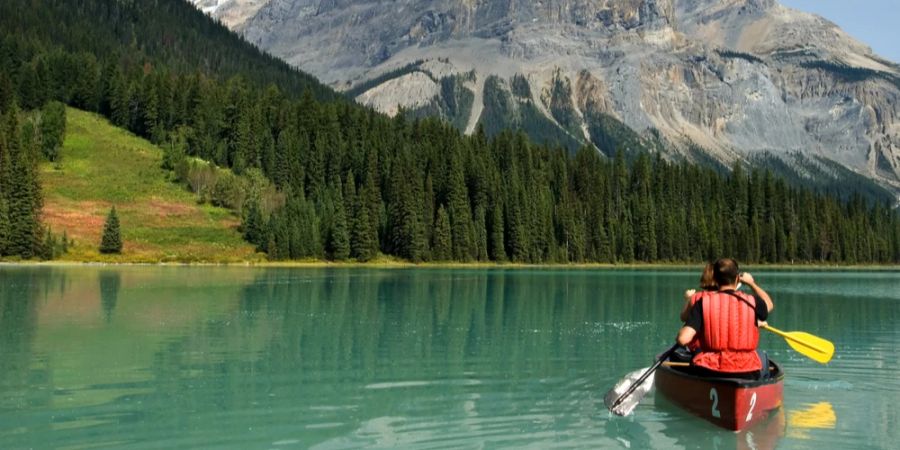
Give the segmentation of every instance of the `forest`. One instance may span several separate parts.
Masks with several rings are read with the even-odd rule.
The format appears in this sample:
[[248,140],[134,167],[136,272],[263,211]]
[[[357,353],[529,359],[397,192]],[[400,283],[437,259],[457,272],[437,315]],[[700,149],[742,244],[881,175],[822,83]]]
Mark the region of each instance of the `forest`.
[[[76,2],[11,0],[0,4],[0,217],[0,254],[52,258],[56,238],[40,224],[40,190],[36,169],[38,160],[58,157],[42,143],[55,138],[34,129],[63,104],[97,113],[165,149],[164,165],[198,193],[198,199],[228,206],[241,215],[243,236],[273,260],[316,259],[368,261],[383,253],[411,261],[508,261],[529,263],[698,261],[728,255],[747,262],[897,263],[900,259],[900,215],[887,203],[852,194],[847,201],[835,195],[793,186],[768,172],[737,163],[726,176],[710,168],[645,153],[626,161],[622,149],[601,149],[613,159],[588,146],[575,152],[531,143],[521,132],[505,131],[489,138],[482,128],[469,137],[437,119],[391,118],[356,104],[264,53],[186,3],[175,0],[138,1],[82,0]],[[203,183],[195,184],[198,174],[207,174]]]

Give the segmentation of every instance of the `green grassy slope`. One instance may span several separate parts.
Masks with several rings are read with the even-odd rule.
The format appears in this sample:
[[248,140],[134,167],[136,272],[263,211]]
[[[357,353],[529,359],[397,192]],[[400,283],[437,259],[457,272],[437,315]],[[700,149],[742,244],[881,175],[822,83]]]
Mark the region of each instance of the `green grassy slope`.
[[[165,171],[160,168],[162,151],[150,143],[114,126],[98,115],[70,108],[67,112],[67,130],[59,167],[47,162],[41,166],[41,181],[44,192],[44,222],[56,233],[66,232],[76,243],[62,260],[126,262],[230,262],[262,259],[262,255],[256,255],[252,247],[243,241],[238,230],[239,218],[226,209],[205,205],[198,205],[193,194],[168,180]],[[109,209],[114,204],[118,210],[124,245],[123,255],[101,255],[98,250],[102,228]]]

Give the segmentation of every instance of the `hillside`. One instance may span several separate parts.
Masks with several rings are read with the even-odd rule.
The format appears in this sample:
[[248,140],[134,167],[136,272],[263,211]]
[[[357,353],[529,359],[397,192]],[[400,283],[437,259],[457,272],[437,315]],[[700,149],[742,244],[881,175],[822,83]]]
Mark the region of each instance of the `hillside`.
[[[208,205],[198,205],[193,194],[168,180],[167,173],[160,168],[162,151],[152,144],[110,124],[107,120],[91,113],[69,108],[67,112],[67,132],[59,167],[51,163],[42,164],[40,177],[44,190],[44,222],[56,233],[66,232],[75,244],[61,259],[80,261],[176,262],[231,262],[257,259],[251,246],[245,243],[237,229],[240,219],[228,210]],[[98,248],[102,229],[106,215],[113,204],[117,209],[122,227],[124,246],[123,255],[99,255]]]

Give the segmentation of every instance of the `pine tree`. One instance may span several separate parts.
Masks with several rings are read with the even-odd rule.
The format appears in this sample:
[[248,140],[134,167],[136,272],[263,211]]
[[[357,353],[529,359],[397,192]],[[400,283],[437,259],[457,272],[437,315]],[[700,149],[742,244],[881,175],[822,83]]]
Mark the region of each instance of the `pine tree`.
[[9,249],[9,240],[11,232],[11,227],[9,215],[9,210],[7,201],[0,191],[0,256],[7,255],[11,253]]
[[[379,237],[382,235],[381,230],[384,224],[382,218],[385,214],[385,208],[382,199],[381,190],[377,181],[379,177],[377,161],[374,152],[370,152],[368,168],[366,172],[365,181],[358,194],[358,207],[367,209],[364,213],[368,221],[368,225],[364,227],[359,227],[360,231],[364,230],[370,235],[363,239],[374,247],[369,258],[374,258],[380,248],[380,244]],[[356,214],[363,214],[359,209]]]
[[120,225],[115,206],[113,206],[108,215],[103,230],[99,251],[104,254],[121,253],[123,246],[120,233]]
[[403,151],[399,160],[395,161],[392,170],[390,192],[391,201],[388,206],[388,223],[387,230],[389,252],[413,261],[421,261],[425,248],[424,231],[420,215],[420,195],[416,195],[414,186],[418,183],[408,161],[409,155],[407,151]]
[[18,113],[15,109],[8,114],[4,125],[6,129],[8,155],[10,159],[7,188],[7,203],[9,222],[9,232],[7,240],[7,253],[13,255],[17,255],[26,260],[34,257],[41,244],[42,230],[39,221],[40,203],[40,192],[35,192],[37,185],[35,162],[32,157],[30,148],[33,143],[30,138],[24,139],[18,125]]
[[431,250],[430,246],[433,241],[434,225],[436,217],[435,206],[435,196],[433,180],[430,172],[425,176],[425,184],[422,199],[422,219],[424,234],[424,239],[426,246],[423,255],[423,259],[431,259]]
[[337,177],[331,188],[335,191],[335,198],[329,250],[333,260],[344,260],[348,258],[350,254],[350,234],[348,227],[346,216],[346,210],[341,189],[340,177]]
[[450,223],[449,217],[442,204],[438,209],[437,215],[435,220],[432,247],[432,259],[436,261],[449,261],[452,257],[452,245]]
[[468,261],[472,259],[475,238],[472,217],[468,201],[468,192],[464,180],[461,164],[454,155],[451,163],[449,200],[448,211],[450,218],[453,248],[453,259],[460,261]]
[[9,254],[10,223],[8,197],[10,189],[11,176],[10,167],[11,162],[8,153],[6,128],[0,120],[0,256]]
[[10,78],[8,73],[4,70],[0,72],[0,114],[3,114],[10,109],[15,99],[15,89],[13,82]]
[[475,250],[475,256],[477,260],[482,261],[488,260],[488,242],[486,218],[486,211],[483,205],[479,204],[475,209],[474,219],[473,228],[474,226]]
[[109,100],[111,114],[110,118],[115,125],[122,128],[131,129],[131,88],[129,83],[124,77],[117,66],[113,76],[114,78],[109,82],[111,98]]
[[141,117],[139,133],[149,138],[152,142],[157,143],[161,142],[162,135],[162,130],[159,118],[159,99],[153,76],[147,74],[143,81],[143,87],[140,100],[141,104]]
[[495,261],[501,262],[506,261],[507,257],[505,249],[504,234],[503,208],[498,204],[496,202],[491,211],[490,238],[490,258]]
[[65,133],[66,121],[66,112],[65,107],[61,102],[51,101],[46,104],[43,109],[41,115],[40,131],[41,137],[41,149],[45,157],[51,161],[57,161],[59,157],[59,152],[62,145]]
[[350,255],[360,261],[368,261],[375,257],[377,253],[377,243],[373,238],[373,233],[371,229],[371,222],[368,215],[368,208],[364,205],[365,199],[363,193],[356,195],[355,188],[355,182],[351,173],[346,182],[345,191],[346,200],[351,207],[351,212],[349,220],[350,236]]
[[263,229],[264,220],[260,211],[259,206],[257,201],[251,199],[248,206],[244,209],[245,213],[244,218],[242,222],[243,236],[246,241],[256,246],[258,251],[269,252],[267,245],[266,234]]

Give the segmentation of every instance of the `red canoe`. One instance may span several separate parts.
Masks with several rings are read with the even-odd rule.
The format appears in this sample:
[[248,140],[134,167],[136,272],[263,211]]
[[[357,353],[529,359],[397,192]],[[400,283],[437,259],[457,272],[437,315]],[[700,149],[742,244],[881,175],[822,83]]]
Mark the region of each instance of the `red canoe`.
[[770,360],[771,378],[764,380],[749,380],[743,379],[702,377],[690,374],[690,367],[663,365],[655,372],[656,389],[672,402],[714,424],[730,430],[739,431],[747,428],[767,417],[769,412],[782,406],[784,373],[778,365]]

